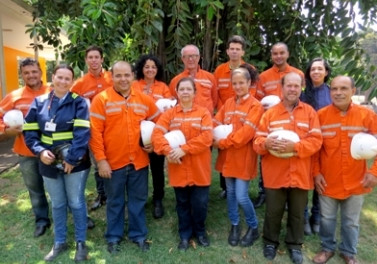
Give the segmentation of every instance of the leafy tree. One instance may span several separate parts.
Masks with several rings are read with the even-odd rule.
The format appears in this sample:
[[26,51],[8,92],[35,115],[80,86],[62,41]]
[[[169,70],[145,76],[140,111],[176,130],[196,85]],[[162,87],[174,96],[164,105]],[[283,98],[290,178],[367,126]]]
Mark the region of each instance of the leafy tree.
[[[377,11],[377,0],[314,1],[302,0],[183,0],[139,0],[135,1],[119,0],[27,0],[35,8],[33,25],[29,25],[27,31],[30,35],[55,46],[57,50],[61,50],[65,60],[84,68],[83,52],[88,45],[95,44],[102,46],[105,51],[105,65],[116,59],[126,59],[133,62],[143,53],[153,53],[159,56],[165,68],[168,80],[183,68],[180,59],[180,49],[186,44],[192,43],[198,45],[202,52],[201,66],[211,72],[219,63],[228,60],[225,52],[227,39],[234,34],[243,35],[247,40],[245,60],[252,63],[261,71],[270,66],[270,47],[278,41],[286,42],[290,50],[290,63],[304,70],[308,61],[315,57],[321,56],[329,60],[336,72],[353,76],[358,86],[364,90],[370,88],[376,77],[371,73],[375,70],[363,56],[363,52],[359,42],[359,34],[356,30],[357,27],[364,28],[369,23],[376,23]],[[65,30],[72,43],[62,47],[58,37],[61,30]],[[357,25],[355,18],[357,5],[365,22],[365,25]],[[371,96],[377,95],[374,91]]]

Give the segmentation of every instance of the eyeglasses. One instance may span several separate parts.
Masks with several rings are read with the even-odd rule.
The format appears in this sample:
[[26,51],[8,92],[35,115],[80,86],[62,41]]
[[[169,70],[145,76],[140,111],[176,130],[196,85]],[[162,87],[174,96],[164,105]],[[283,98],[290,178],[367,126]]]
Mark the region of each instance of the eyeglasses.
[[196,59],[200,56],[198,54],[194,54],[192,55],[183,55],[182,58],[185,59]]

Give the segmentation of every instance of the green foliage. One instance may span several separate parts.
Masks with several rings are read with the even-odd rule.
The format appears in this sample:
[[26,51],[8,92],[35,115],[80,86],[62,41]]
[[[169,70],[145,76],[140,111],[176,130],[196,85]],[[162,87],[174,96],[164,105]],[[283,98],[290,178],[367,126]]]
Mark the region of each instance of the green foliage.
[[[45,1],[28,0],[35,8],[33,25],[28,25],[27,33],[41,41],[49,43],[63,51],[64,59],[84,69],[83,52],[88,45],[95,44],[102,46],[105,51],[105,65],[109,66],[114,59],[126,59],[134,62],[142,53],[152,53],[160,57],[165,69],[167,80],[183,69],[180,57],[180,51],[183,46],[190,43],[198,45],[202,53],[201,66],[211,72],[218,64],[227,60],[225,51],[227,39],[232,35],[237,34],[243,35],[247,41],[245,60],[253,64],[261,71],[270,66],[270,47],[278,41],[286,42],[290,50],[290,64],[305,70],[308,61],[319,56],[328,59],[335,73],[347,74],[354,77],[358,86],[366,90],[377,80],[368,61],[363,55],[356,26],[365,30],[370,22],[376,22],[377,12],[377,0],[358,1],[354,0],[337,1],[239,0],[180,0],[176,1],[146,0],[131,1],[121,0],[71,0]],[[58,38],[61,28],[65,29],[72,42],[63,48]],[[355,22],[356,7],[357,5],[366,24],[360,25]]]

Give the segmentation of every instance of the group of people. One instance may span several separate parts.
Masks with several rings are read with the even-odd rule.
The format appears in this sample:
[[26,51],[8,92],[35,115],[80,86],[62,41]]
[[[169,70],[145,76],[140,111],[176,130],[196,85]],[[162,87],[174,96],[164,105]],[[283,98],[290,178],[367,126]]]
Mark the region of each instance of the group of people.
[[[241,36],[235,35],[229,39],[226,50],[229,61],[218,66],[213,75],[199,67],[200,53],[198,47],[190,44],[182,48],[181,55],[185,70],[172,79],[168,87],[163,81],[163,69],[158,59],[152,55],[143,55],[133,68],[130,63],[123,61],[114,62],[110,72],[102,70],[103,50],[96,46],[87,47],[85,59],[89,72],[75,82],[73,69],[67,65],[58,65],[54,70],[51,88],[42,85],[40,68],[37,61],[28,58],[19,65],[26,86],[12,92],[0,102],[0,133],[16,137],[14,150],[19,156],[20,169],[29,192],[32,206],[36,219],[35,237],[42,235],[51,224],[48,214],[48,206],[44,186],[50,195],[55,238],[52,249],[44,258],[50,262],[67,249],[67,212],[73,213],[76,247],[75,261],[87,260],[86,229],[94,225],[88,217],[84,191],[92,160],[94,167],[98,196],[90,209],[94,210],[106,204],[106,226],[105,236],[108,251],[113,254],[117,253],[125,232],[125,210],[128,210],[128,238],[143,251],[149,250],[145,209],[148,196],[149,165],[153,180],[153,217],[157,219],[164,216],[164,163],[167,163],[169,184],[174,188],[179,236],[178,250],[186,251],[190,245],[189,240],[195,237],[199,245],[206,247],[210,245],[205,226],[211,181],[211,153],[215,147],[218,153],[215,168],[220,174],[221,196],[226,198],[230,224],[228,243],[232,246],[250,247],[259,237],[258,220],[254,208],[266,204],[263,232],[263,255],[270,260],[276,257],[283,215],[288,210],[286,241],[292,263],[303,263],[303,256],[301,250],[305,234],[318,233],[321,240],[321,250],[313,259],[313,263],[326,263],[334,254],[337,248],[335,235],[338,207],[341,212],[341,242],[338,248],[345,263],[358,263],[355,256],[359,230],[359,219],[364,195],[377,184],[377,160],[368,170],[365,160],[356,160],[351,157],[350,146],[353,135],[359,131],[377,135],[377,115],[369,109],[353,104],[351,98],[356,89],[353,79],[347,76],[337,76],[327,85],[331,71],[326,61],[320,58],[310,62],[305,74],[287,63],[289,55],[288,47],[282,42],[274,44],[271,49],[272,67],[259,75],[255,67],[243,61],[246,43]],[[20,109],[25,117],[24,127],[8,127],[1,118],[9,109]],[[249,197],[249,182],[257,177],[258,155],[260,156],[260,194],[254,204]],[[143,120],[154,121],[150,144],[143,145],[140,125]],[[298,142],[269,135],[278,130],[294,131],[300,137]],[[213,128],[220,125],[232,125],[232,131],[224,138],[213,138]],[[165,135],[178,130],[183,134],[185,143],[173,147]],[[162,98],[175,98],[179,101],[174,107],[160,111],[155,102]],[[280,103],[268,109],[260,101],[267,95],[276,95],[281,99]],[[243,210],[247,229],[242,235],[239,207]],[[309,218],[308,193],[313,187],[313,207]]]

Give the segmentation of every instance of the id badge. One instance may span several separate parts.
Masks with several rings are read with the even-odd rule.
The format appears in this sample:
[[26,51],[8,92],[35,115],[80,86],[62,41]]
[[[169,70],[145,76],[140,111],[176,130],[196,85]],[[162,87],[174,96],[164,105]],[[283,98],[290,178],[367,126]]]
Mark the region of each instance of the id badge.
[[45,125],[45,131],[49,131],[52,132],[56,131],[56,124],[52,122],[46,122]]

